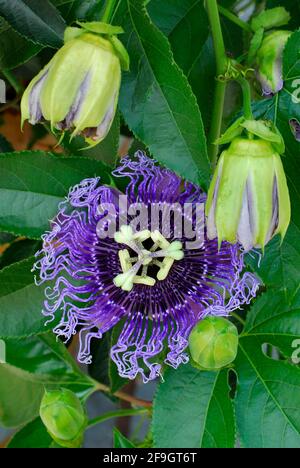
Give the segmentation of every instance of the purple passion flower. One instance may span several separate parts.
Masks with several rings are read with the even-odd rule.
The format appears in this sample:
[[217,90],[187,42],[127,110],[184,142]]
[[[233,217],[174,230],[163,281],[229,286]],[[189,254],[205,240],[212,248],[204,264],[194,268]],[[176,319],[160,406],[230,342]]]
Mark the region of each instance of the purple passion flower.
[[[175,368],[189,360],[186,350],[191,329],[202,319],[209,316],[228,316],[230,312],[250,302],[258,290],[259,282],[250,272],[243,273],[244,265],[243,254],[238,247],[223,242],[219,250],[217,240],[208,240],[206,233],[204,210],[197,210],[197,206],[202,206],[206,198],[200,188],[188,182],[184,184],[179,177],[167,169],[161,167],[139,151],[133,160],[129,157],[123,159],[113,176],[129,179],[126,194],[129,204],[146,206],[164,211],[169,204],[173,207],[174,213],[170,218],[170,233],[162,235],[165,227],[163,219],[153,228],[152,218],[147,218],[147,225],[140,231],[131,227],[133,217],[129,214],[120,214],[119,198],[122,194],[117,189],[100,185],[100,178],[87,179],[71,189],[67,198],[60,206],[58,215],[52,223],[52,230],[43,236],[43,250],[37,253],[38,260],[35,265],[40,277],[38,284],[45,283],[47,287],[43,313],[50,321],[59,318],[61,322],[53,329],[56,334],[68,340],[78,331],[80,338],[79,362],[91,363],[90,343],[93,338],[101,338],[103,334],[122,321],[123,325],[117,343],[111,348],[111,358],[116,364],[121,377],[133,379],[140,373],[145,383],[161,374],[161,355],[165,363]],[[107,214],[98,207],[114,206],[121,219],[114,236],[104,236],[102,232],[114,223],[113,217],[106,223],[101,224]],[[192,219],[195,232],[202,230],[204,234],[194,242],[181,233],[181,226]],[[201,227],[195,216],[196,211],[201,213]],[[189,210],[181,210],[188,204]]]

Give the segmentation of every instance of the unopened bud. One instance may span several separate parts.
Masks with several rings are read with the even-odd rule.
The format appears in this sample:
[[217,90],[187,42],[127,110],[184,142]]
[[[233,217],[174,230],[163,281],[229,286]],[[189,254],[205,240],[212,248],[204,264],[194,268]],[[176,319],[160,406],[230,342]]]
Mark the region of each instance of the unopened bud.
[[87,420],[85,412],[78,397],[72,392],[66,389],[58,389],[60,390],[46,391],[42,400],[40,408],[40,416],[50,435],[58,444],[64,447],[74,448],[82,446],[84,431],[87,425]]
[[[49,121],[52,129],[57,129],[63,132],[67,130],[71,132],[72,136],[83,135],[90,146],[95,145],[103,140],[109,131],[113,121],[117,107],[121,78],[121,62],[128,66],[126,52],[120,41],[114,36],[103,36],[96,31],[102,31],[105,25],[101,23],[87,23],[84,29],[78,28],[67,28],[65,35],[65,45],[58,51],[47,65],[30,83],[23,96],[21,105],[22,117],[22,122],[28,119],[32,125],[40,122]],[[118,33],[120,28],[106,25],[114,30]]]
[[228,320],[222,317],[216,317],[210,316],[199,322],[193,329],[189,338],[189,347],[192,358],[195,363],[203,369],[210,370],[218,370],[228,365],[235,360],[237,354],[238,344],[238,332],[235,326]]

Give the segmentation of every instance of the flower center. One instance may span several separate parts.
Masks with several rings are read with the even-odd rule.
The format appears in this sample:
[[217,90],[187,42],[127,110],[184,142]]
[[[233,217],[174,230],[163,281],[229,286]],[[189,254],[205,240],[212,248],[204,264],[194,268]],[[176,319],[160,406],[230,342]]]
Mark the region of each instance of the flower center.
[[[127,246],[138,255],[131,257],[128,249],[123,249],[119,251],[119,258],[122,270],[122,273],[118,275],[114,278],[114,284],[118,287],[125,291],[131,291],[135,283],[150,286],[154,286],[157,280],[162,281],[166,279],[175,261],[183,259],[184,255],[182,243],[180,241],[168,242],[164,236],[156,229],[153,233],[146,229],[140,232],[134,233],[130,226],[123,225],[114,237],[116,242]],[[158,271],[154,278],[148,270],[154,270],[153,266],[157,267]],[[149,249],[145,248],[144,243],[152,241],[153,245]]]

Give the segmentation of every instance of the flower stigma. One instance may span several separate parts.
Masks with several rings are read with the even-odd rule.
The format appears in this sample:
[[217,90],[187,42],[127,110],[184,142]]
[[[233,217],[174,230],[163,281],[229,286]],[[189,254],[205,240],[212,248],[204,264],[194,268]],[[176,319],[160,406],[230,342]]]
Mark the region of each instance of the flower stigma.
[[[114,237],[115,241],[120,244],[126,245],[138,255],[132,258],[128,249],[123,249],[118,252],[122,273],[114,277],[114,285],[129,293],[133,288],[134,284],[140,284],[150,286],[155,286],[156,280],[161,281],[166,279],[175,261],[184,259],[183,244],[179,241],[174,241],[170,243],[158,230],[153,231],[145,230],[134,233],[130,226],[123,225]],[[155,279],[150,275],[149,268],[154,266],[158,268]],[[152,241],[153,245],[148,249],[145,248],[144,242]]]

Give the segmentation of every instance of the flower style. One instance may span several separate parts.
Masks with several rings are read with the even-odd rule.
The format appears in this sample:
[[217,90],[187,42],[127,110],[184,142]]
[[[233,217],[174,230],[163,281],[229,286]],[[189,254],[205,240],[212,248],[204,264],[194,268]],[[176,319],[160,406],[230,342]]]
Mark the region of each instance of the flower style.
[[[170,236],[163,235],[163,220],[155,230],[151,224],[139,231],[132,228],[130,215],[121,217],[119,229],[113,237],[101,236],[99,222],[105,218],[99,207],[112,204],[119,213],[118,199],[121,194],[117,189],[100,185],[100,178],[86,179],[70,190],[67,200],[60,205],[58,215],[52,223],[52,230],[43,236],[43,249],[38,254],[35,269],[39,271],[40,278],[38,282],[48,284],[43,314],[51,320],[61,318],[54,332],[68,340],[78,331],[80,336],[79,362],[91,363],[90,344],[93,338],[101,338],[103,334],[122,321],[123,326],[116,344],[111,348],[111,358],[115,362],[122,377],[133,379],[140,373],[146,382],[160,375],[162,355],[165,363],[175,368],[189,359],[185,351],[191,330],[202,319],[208,316],[228,316],[230,312],[251,301],[258,291],[259,283],[255,276],[248,272],[243,273],[244,265],[243,254],[238,247],[224,242],[218,249],[218,240],[208,240],[202,212],[203,237],[190,248],[189,239],[179,232],[178,225],[186,221],[188,217],[195,219],[196,205],[204,203],[206,198],[201,189],[190,183],[183,184],[179,177],[167,169],[162,168],[139,151],[133,159],[126,157],[115,171],[114,176],[129,179],[126,192],[129,203],[162,208],[173,203],[181,217],[171,216]],[[181,209],[187,202],[193,207],[187,213]]]

